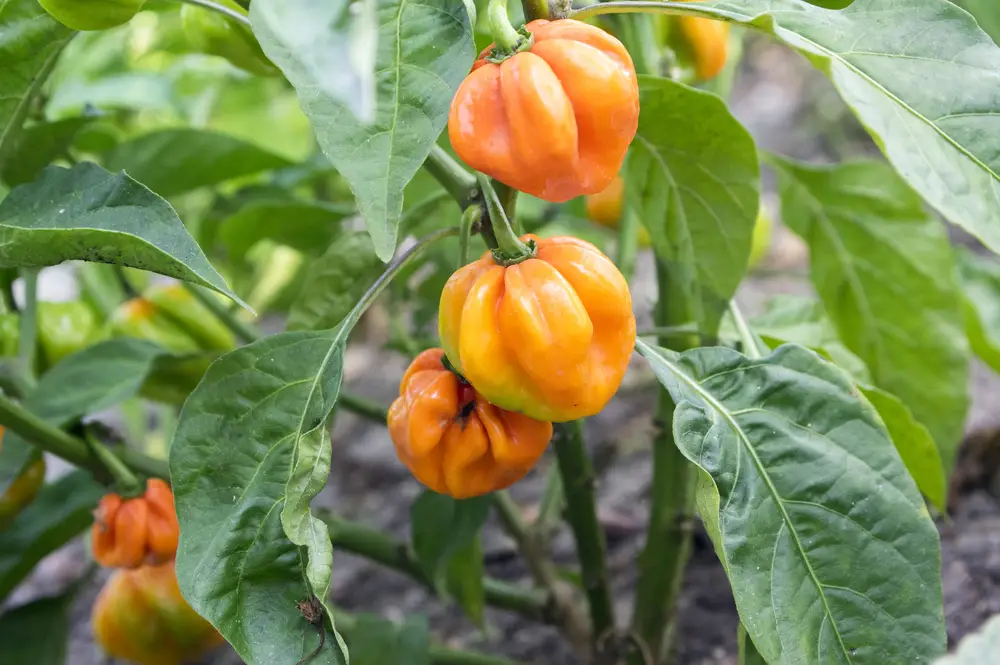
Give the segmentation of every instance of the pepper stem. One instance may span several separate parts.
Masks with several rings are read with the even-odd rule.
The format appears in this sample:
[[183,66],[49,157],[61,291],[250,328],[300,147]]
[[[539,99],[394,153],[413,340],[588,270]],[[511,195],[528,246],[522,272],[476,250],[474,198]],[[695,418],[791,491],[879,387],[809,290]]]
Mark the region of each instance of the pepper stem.
[[507,10],[507,0],[490,0],[487,12],[491,32],[496,46],[499,51],[507,53],[512,53],[516,51],[521,43],[523,38],[513,27],[508,17]]
[[511,226],[499,198],[488,177],[481,173],[477,174],[484,197],[491,225],[498,247],[494,252],[494,259],[502,265],[512,265],[533,257],[537,253],[533,243],[527,245],[518,238]]

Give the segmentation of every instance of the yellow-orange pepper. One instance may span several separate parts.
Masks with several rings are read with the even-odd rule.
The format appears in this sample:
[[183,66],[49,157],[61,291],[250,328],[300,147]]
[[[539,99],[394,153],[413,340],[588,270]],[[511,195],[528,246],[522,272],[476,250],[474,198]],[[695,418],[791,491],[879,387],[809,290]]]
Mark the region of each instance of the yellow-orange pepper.
[[198,660],[205,654],[223,643],[223,637],[190,607],[180,593],[173,561],[159,566],[145,566],[132,570],[118,570],[109,579],[96,600],[92,612],[92,627],[97,641],[110,656],[144,665],[178,665]]
[[92,531],[93,550],[96,561],[105,567],[126,568],[136,568],[147,563],[162,563],[173,559],[178,545],[179,527],[174,505],[172,492],[165,481],[158,479],[149,479],[145,495],[125,500],[117,494],[109,494],[103,497],[98,506]]
[[391,406],[388,418],[389,431],[399,458],[420,482],[436,492],[460,499],[482,495],[508,487],[526,475],[542,455],[552,436],[552,424],[500,409],[490,403],[442,363],[443,349],[429,349],[418,356],[406,371],[400,385],[400,396]]
[[562,422],[598,413],[616,392],[626,371],[635,342],[636,330],[628,283],[612,262],[594,246],[577,238],[564,236],[541,239],[528,234],[521,241],[536,243],[537,256],[507,267],[497,265],[491,253],[455,272],[444,287],[440,301],[439,332],[447,357],[484,397],[497,406],[541,420]]
[[[588,217],[597,224],[610,228],[618,228],[623,211],[624,181],[620,176],[616,176],[609,186],[600,192],[585,197],[585,203]],[[638,229],[637,238],[639,247],[648,247],[652,244],[648,230],[641,224]]]
[[691,51],[694,61],[696,73],[701,80],[709,80],[716,77],[722,70],[726,63],[728,55],[728,45],[730,25],[726,22],[690,16],[679,16],[678,21],[681,32]]
[[624,45],[603,30],[573,19],[551,21],[537,20],[525,25],[535,40],[530,48],[516,53],[498,64],[489,60],[492,46],[483,51],[452,101],[448,126],[452,148],[466,164],[516,189],[552,202],[561,202],[577,196],[599,192],[608,185],[620,169],[628,147],[636,132],[639,110],[638,87],[633,63]]

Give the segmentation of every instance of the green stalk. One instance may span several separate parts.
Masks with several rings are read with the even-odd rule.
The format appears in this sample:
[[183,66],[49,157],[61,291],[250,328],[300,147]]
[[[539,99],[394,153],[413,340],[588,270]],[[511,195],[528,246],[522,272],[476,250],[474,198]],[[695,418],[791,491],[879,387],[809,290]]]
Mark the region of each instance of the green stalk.
[[385,425],[387,421],[388,413],[387,409],[381,405],[371,400],[349,393],[341,391],[337,400],[337,406],[342,407],[346,410],[367,419],[374,423]]
[[39,269],[35,268],[27,268],[22,273],[24,288],[24,306],[21,313],[20,323],[18,355],[22,366],[29,377],[35,377],[35,361],[37,356],[38,336],[38,319],[37,292]]
[[449,193],[463,209],[471,205],[478,193],[476,177],[455,160],[450,154],[438,145],[434,145],[425,161],[423,166]]
[[478,178],[486,202],[490,223],[498,248],[494,255],[502,265],[512,265],[532,257],[535,253],[534,249],[521,241],[513,230],[507,218],[501,201],[487,176],[479,172]]
[[500,52],[509,54],[516,51],[523,38],[513,27],[508,17],[507,8],[507,0],[490,0],[487,11],[490,28],[496,47]]
[[583,587],[588,600],[593,640],[598,640],[615,627],[612,599],[606,566],[606,547],[605,538],[597,517],[594,486],[595,474],[584,444],[581,420],[565,423],[557,423],[553,442],[563,483],[566,505],[566,516],[574,535],[581,567]]
[[183,287],[200,303],[210,310],[214,316],[241,341],[245,343],[251,343],[259,339],[260,333],[254,326],[238,318],[235,313],[215,297],[204,289],[188,282],[182,282]]
[[[653,442],[653,473],[650,502],[651,508],[646,543],[639,557],[637,591],[633,616],[633,632],[653,656],[654,664],[644,663],[643,653],[632,653],[628,665],[652,665],[666,661],[674,633],[675,607],[682,583],[685,568],[690,555],[693,518],[693,486],[695,477],[693,467],[674,444],[672,427],[675,405],[668,392],[660,387],[655,424],[658,430]],[[671,275],[665,263],[657,261],[658,302],[654,316],[655,324],[668,329],[688,319],[686,304],[677,289],[672,289]],[[672,347],[679,350],[695,345],[695,335],[671,338],[679,343]]]
[[616,263],[620,271],[626,280],[630,280],[634,270],[638,246],[638,236],[640,225],[639,216],[633,211],[626,208],[620,223],[617,250],[618,254]]
[[522,0],[522,6],[526,23],[538,19],[546,19],[550,18],[550,7],[547,0]]
[[459,248],[459,268],[463,267],[469,262],[471,237],[473,230],[481,225],[483,214],[483,208],[479,205],[475,205],[465,209],[460,223]]

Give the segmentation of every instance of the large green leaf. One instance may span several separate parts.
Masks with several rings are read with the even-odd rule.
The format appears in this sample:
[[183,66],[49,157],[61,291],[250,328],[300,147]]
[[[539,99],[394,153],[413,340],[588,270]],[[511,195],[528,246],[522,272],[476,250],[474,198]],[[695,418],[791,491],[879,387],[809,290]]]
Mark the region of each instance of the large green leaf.
[[729,576],[741,619],[764,660],[774,665],[926,663],[945,649],[938,534],[911,479],[883,427],[870,408],[857,397],[846,375],[811,351],[795,345],[785,345],[766,358],[750,359],[727,348],[700,348],[680,355],[639,342],[638,349],[676,402],[673,427],[676,446],[702,471],[697,491],[698,507]]
[[51,17],[36,0],[1,0],[0,5],[0,100],[0,165],[2,165],[17,139],[32,102],[51,72],[63,48],[74,33]]
[[93,480],[88,472],[77,470],[42,488],[33,503],[26,507],[7,530],[0,532],[0,600],[7,596],[34,568],[41,559],[64,545],[79,534],[92,523],[94,510],[105,489]]
[[626,174],[629,201],[649,229],[656,254],[669,272],[671,285],[678,289],[678,297],[663,296],[672,302],[687,304],[691,311],[676,312],[675,321],[696,321],[707,335],[714,334],[724,311],[746,271],[759,201],[759,169],[756,149],[750,134],[736,121],[720,98],[666,79],[640,76],[640,101],[642,109],[638,131],[629,155]]
[[958,248],[956,254],[964,297],[966,316],[966,328],[971,347],[974,353],[995,371],[1000,372],[1000,263],[992,259],[976,255],[970,251]]
[[61,596],[40,599],[13,609],[0,616],[0,641],[5,645],[0,660],[4,665],[26,664],[37,665],[65,665],[70,629],[69,611],[73,600],[73,593]]
[[250,175],[263,171],[291,166],[289,161],[257,146],[224,134],[202,130],[184,128],[156,131],[119,144],[106,158],[107,169],[114,171],[123,170],[131,177],[161,196],[173,196],[201,187],[211,186],[233,178]]
[[0,203],[0,267],[26,267],[49,266],[73,259],[115,264],[143,269],[208,287],[239,301],[226,285],[168,203],[128,176],[122,173],[113,174],[92,163],[81,163],[71,169],[49,166],[35,182],[17,187]]
[[319,4],[308,0],[260,0],[254,8],[253,21],[257,30],[265,32],[287,60],[278,66],[305,73],[319,88],[320,93],[350,111],[360,123],[369,123],[375,120],[376,89],[375,84],[375,63],[379,26],[376,17],[375,0],[336,0]]
[[772,349],[789,342],[809,347],[847,372],[879,413],[904,463],[923,494],[939,509],[944,511],[946,499],[946,481],[941,455],[928,429],[916,420],[911,412],[898,397],[871,385],[867,366],[840,342],[820,302],[811,299],[789,296],[776,296],[769,301],[765,312],[752,320],[753,331]]
[[670,2],[659,6],[660,11],[725,18],[765,30],[800,52],[829,77],[841,95],[903,178],[951,221],[975,235],[996,252],[1000,252],[1000,102],[1000,50],[969,14],[946,0],[858,0],[841,12],[814,7],[801,0],[706,0],[698,3]]
[[340,221],[356,212],[353,207],[312,201],[284,200],[262,200],[247,205],[223,221],[219,229],[219,237],[229,251],[231,258],[240,258],[259,241],[267,239],[307,253],[317,253],[326,249],[340,230]]
[[774,159],[780,177],[783,221],[810,246],[813,282],[843,342],[867,364],[876,385],[898,396],[933,434],[947,470],[953,465],[969,401],[967,393],[968,349],[952,251],[943,225],[925,212],[920,200],[888,166],[877,162],[858,162],[835,167],[815,167]]
[[370,236],[361,232],[355,232],[341,237],[320,257],[315,260],[308,269],[305,282],[309,286],[303,289],[292,305],[288,321],[288,330],[315,329],[330,327],[342,320],[382,270],[375,252]]
[[989,619],[975,632],[968,635],[962,639],[954,653],[943,657],[935,661],[935,665],[986,665],[1000,661],[1000,615],[995,615]]
[[405,623],[398,625],[376,616],[363,615],[358,617],[349,637],[349,644],[351,652],[351,665],[429,665],[430,636],[426,618],[419,616],[409,618]]
[[250,17],[267,56],[280,67],[297,91],[303,111],[309,117],[322,150],[352,188],[380,259],[388,260],[394,252],[402,209],[404,188],[418,170],[446,124],[449,105],[458,86],[469,71],[475,55],[468,11],[463,0],[428,0],[417,4],[402,0],[376,0],[378,32],[375,66],[376,103],[374,123],[359,122],[348,107],[327,91],[322,80],[330,74],[306,65],[277,31],[294,30],[293,22],[314,17],[318,26],[325,26],[330,40],[337,38],[340,28],[329,23],[330,9],[322,9],[322,3],[312,3],[312,11],[284,14],[281,0],[265,0],[251,4]]

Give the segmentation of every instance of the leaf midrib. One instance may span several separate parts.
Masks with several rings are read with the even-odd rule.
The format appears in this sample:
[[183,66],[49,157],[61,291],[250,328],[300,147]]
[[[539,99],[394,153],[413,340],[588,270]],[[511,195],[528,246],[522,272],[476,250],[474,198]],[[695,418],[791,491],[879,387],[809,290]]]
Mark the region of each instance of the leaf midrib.
[[678,379],[687,385],[695,392],[711,407],[717,411],[730,426],[745,449],[746,449],[780,512],[783,523],[788,529],[812,582],[823,605],[826,617],[829,619],[842,651],[849,662],[853,662],[849,651],[845,645],[835,618],[824,593],[824,585],[820,582],[804,549],[796,529],[784,505],[784,500],[778,492],[755,450],[739,425],[726,408],[704,389],[700,382],[695,381],[665,356],[640,340],[637,340],[637,346],[654,355],[663,362]]

